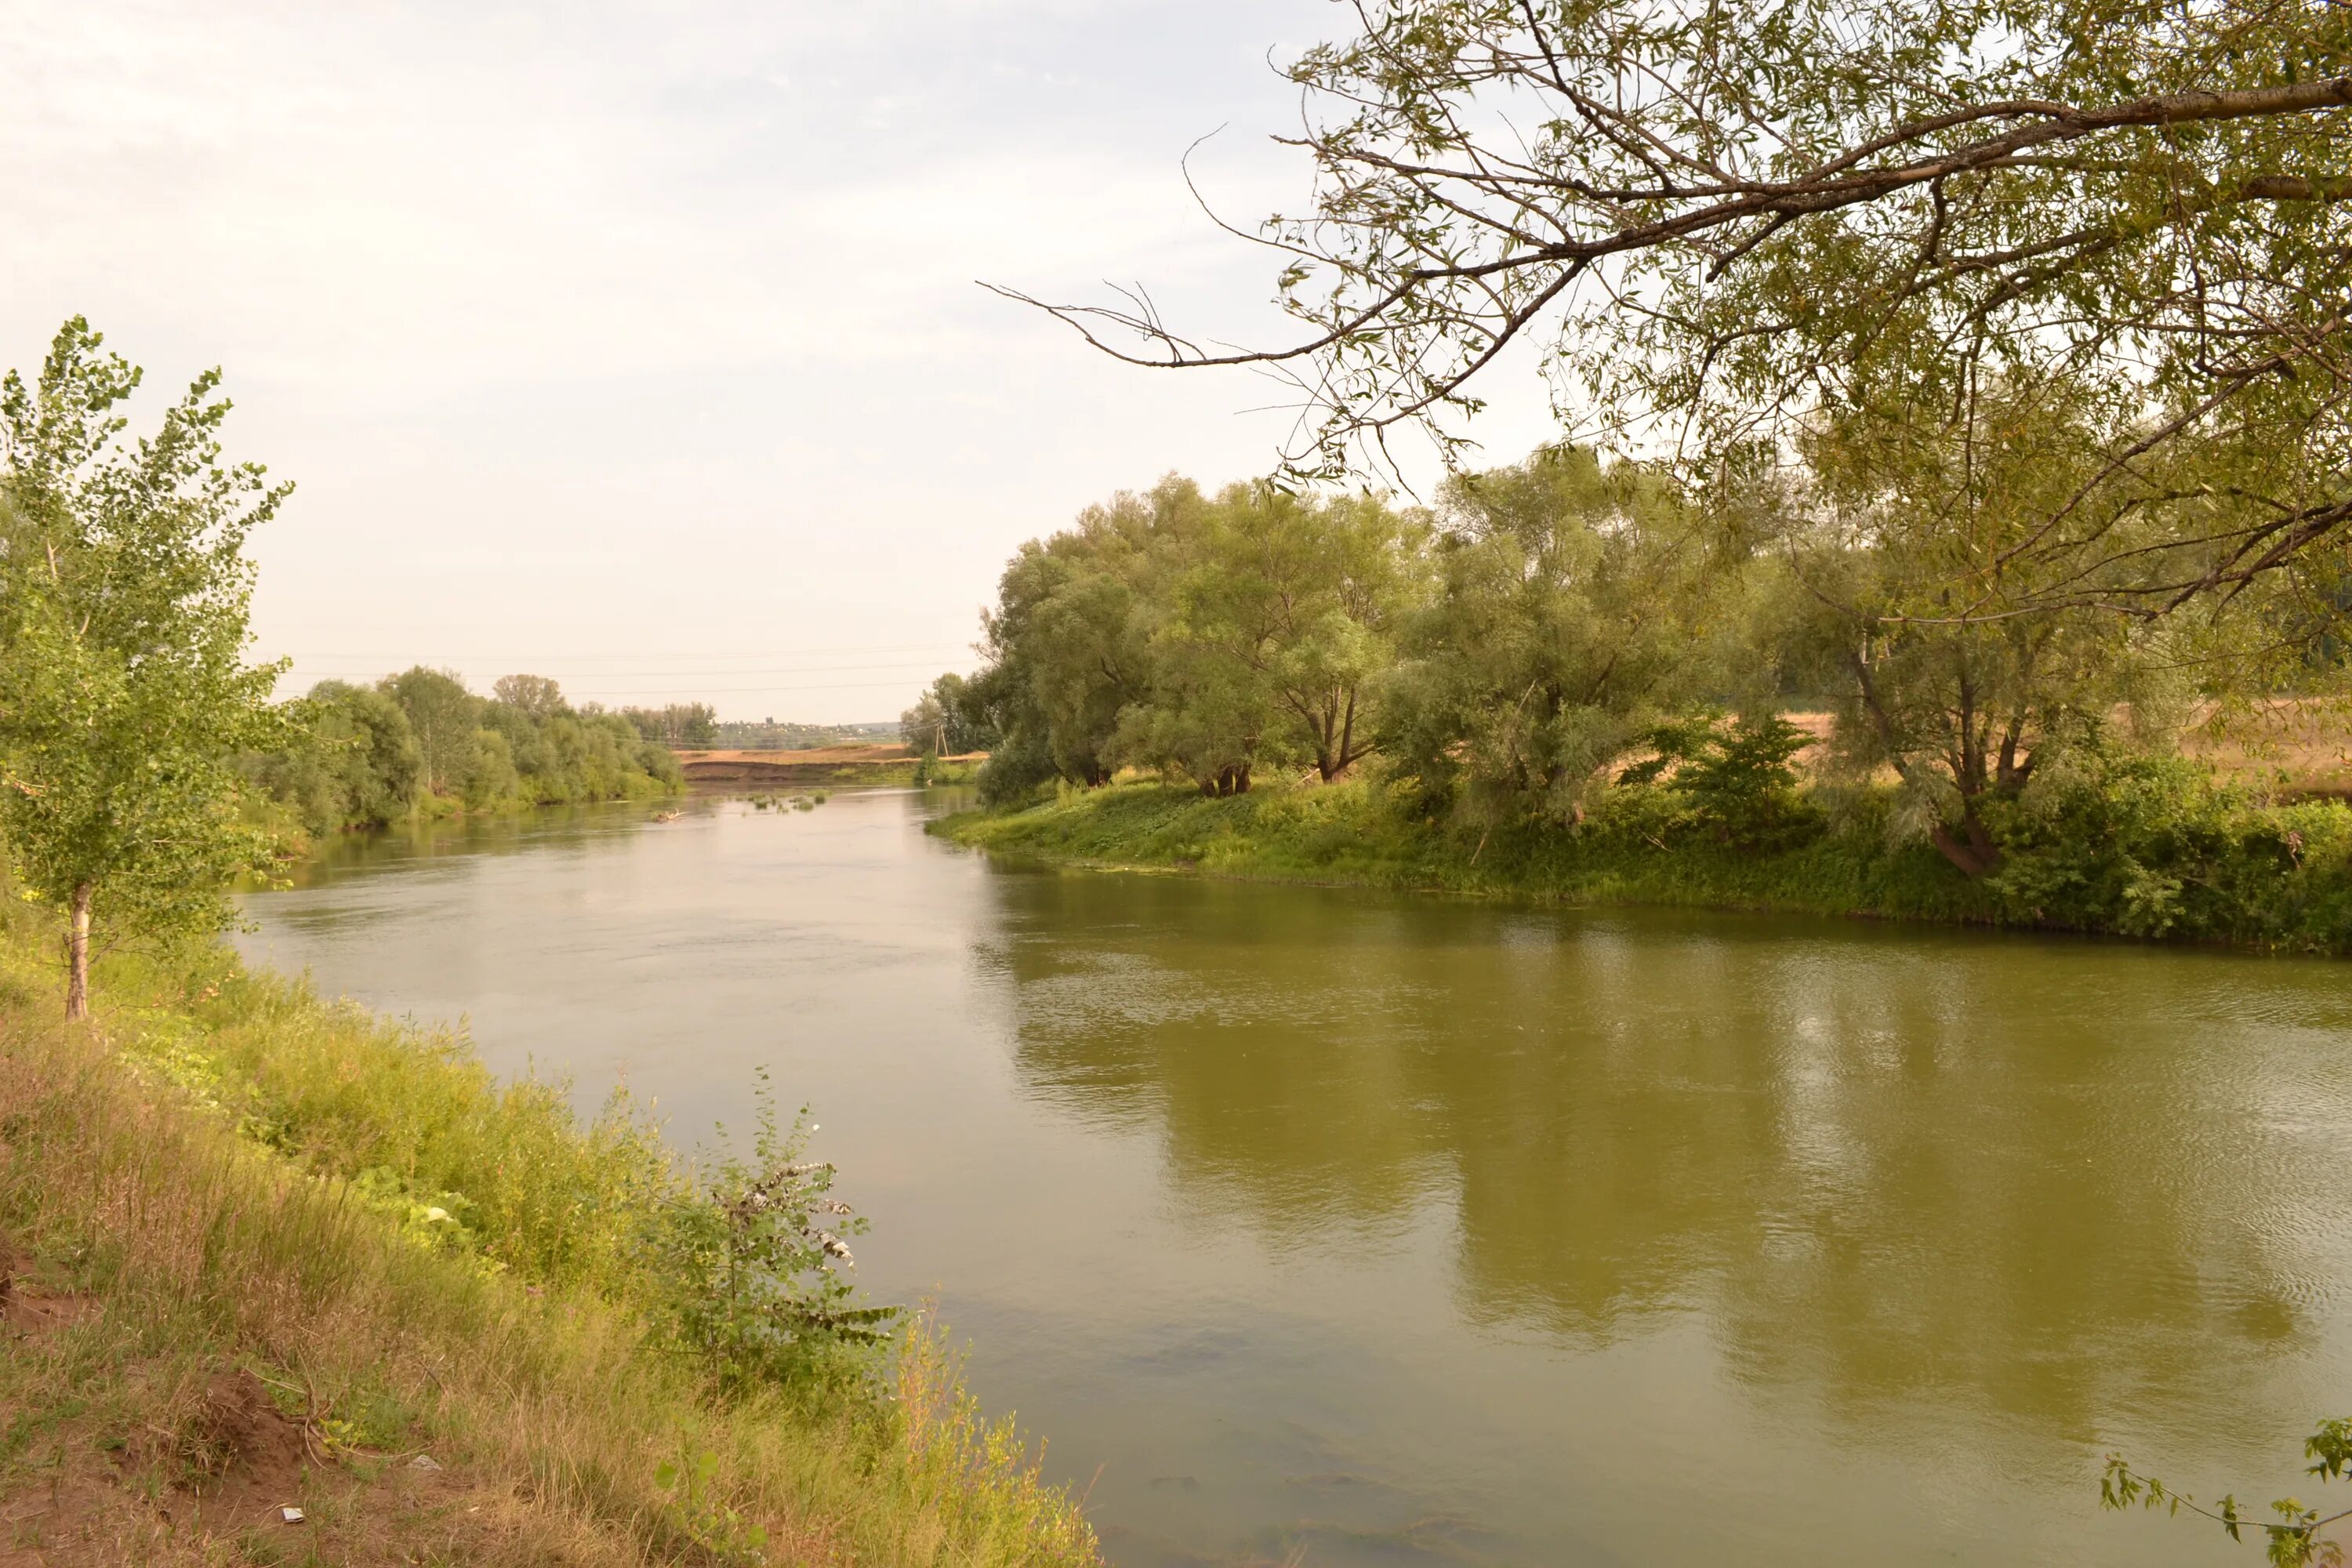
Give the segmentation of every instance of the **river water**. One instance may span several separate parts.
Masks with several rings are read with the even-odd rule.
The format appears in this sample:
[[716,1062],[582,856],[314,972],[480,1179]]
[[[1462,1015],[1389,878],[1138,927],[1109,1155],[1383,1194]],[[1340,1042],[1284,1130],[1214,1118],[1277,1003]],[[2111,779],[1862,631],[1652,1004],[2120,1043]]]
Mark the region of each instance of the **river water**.
[[795,814],[703,798],[664,825],[638,806],[551,813],[340,845],[292,890],[252,898],[250,954],[381,1009],[469,1026],[495,1069],[568,1076],[590,1107],[619,1079],[655,1097],[681,1144],[749,1121],[755,1068],[811,1106],[842,1194],[872,1218],[857,1273],[874,1297],[938,1300],[987,1405],[1050,1437],[1049,1469],[1083,1488],[1116,1563],[2157,1564],[2259,1560],[2201,1525],[2098,1511],[2098,1461],[2113,1448],[2200,1495],[2307,1493],[2297,1445],[2320,1415],[2352,1412],[2352,971],[2334,963],[1824,921],[1643,910],[1586,911],[1000,865],[923,836],[935,798],[875,791]]

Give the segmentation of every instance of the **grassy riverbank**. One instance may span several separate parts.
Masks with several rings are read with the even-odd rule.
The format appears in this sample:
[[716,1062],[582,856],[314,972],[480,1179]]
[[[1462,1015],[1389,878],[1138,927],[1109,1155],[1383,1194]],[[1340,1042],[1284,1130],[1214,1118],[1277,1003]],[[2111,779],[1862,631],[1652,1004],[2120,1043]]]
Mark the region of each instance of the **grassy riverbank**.
[[719,1191],[680,1161],[625,1100],[583,1124],[555,1085],[494,1081],[458,1037],[386,1023],[210,951],[184,964],[113,960],[87,1027],[63,1023],[49,929],[20,907],[0,947],[0,1225],[5,1231],[9,1353],[0,1359],[0,1495],[16,1549],[43,1563],[1094,1563],[1093,1535],[1067,1497],[1044,1484],[1008,1431],[981,1421],[933,1331],[918,1321],[896,1350],[805,1356],[789,1376],[715,1353],[694,1332],[741,1302],[714,1299],[708,1268],[679,1268],[677,1241],[725,1225]]
[[1116,784],[1011,811],[959,813],[932,825],[943,837],[988,850],[1095,866],[1180,869],[1223,877],[1513,896],[1574,903],[1648,903],[2041,927],[2329,952],[2352,952],[2352,811],[2334,800],[2274,805],[2191,763],[2140,758],[2101,765],[2015,804],[1995,822],[2005,861],[1996,875],[1972,882],[1928,845],[1893,831],[1897,803],[1887,791],[1809,792],[1771,843],[1734,844],[1671,787],[1611,790],[1581,825],[1517,825],[1481,831],[1424,815],[1411,797],[1373,782],[1261,790],[1223,800],[1150,782]]

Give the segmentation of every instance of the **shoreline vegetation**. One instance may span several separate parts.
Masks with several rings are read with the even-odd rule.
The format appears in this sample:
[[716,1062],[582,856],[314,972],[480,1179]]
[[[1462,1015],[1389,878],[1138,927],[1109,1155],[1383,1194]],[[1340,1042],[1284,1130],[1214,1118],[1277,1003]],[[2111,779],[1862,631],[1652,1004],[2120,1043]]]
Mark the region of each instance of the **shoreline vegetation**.
[[[830,1268],[847,1226],[792,1130],[769,1129],[754,1165],[683,1159],[625,1096],[582,1121],[556,1082],[494,1080],[458,1033],[386,1021],[203,946],[174,961],[122,952],[100,963],[88,1023],[68,1024],[58,1005],[57,922],[19,903],[0,927],[0,1248],[12,1354],[0,1360],[0,1494],[11,1499],[16,1542],[55,1563],[211,1563],[225,1547],[250,1561],[629,1564],[660,1563],[1097,1563],[1092,1529],[1006,1423],[988,1424],[962,1388],[941,1331],[921,1313],[882,1342],[887,1314],[855,1303]],[[762,1240],[739,1223],[764,1203],[792,1218]]]
[[247,813],[299,856],[310,842],[342,832],[386,827],[401,821],[532,809],[542,805],[667,797],[682,790],[686,780],[672,746],[709,723],[709,710],[700,705],[613,711],[593,703],[573,707],[552,679],[530,674],[501,677],[488,699],[472,692],[456,674],[419,665],[367,687],[329,679],[284,707],[288,720],[278,744],[238,758]]
[[[2337,580],[2272,575],[2190,616],[2130,616],[2090,601],[1981,616],[1953,614],[1949,574],[2029,525],[2009,509],[2101,471],[2095,454],[1989,459],[1970,432],[1875,427],[1826,431],[1790,475],[1731,470],[1713,480],[1572,445],[1540,449],[1521,463],[1449,476],[1426,506],[1379,492],[1313,493],[1256,483],[1211,491],[1177,475],[1086,509],[1071,527],[1023,545],[1003,569],[973,673],[941,675],[900,721],[908,739],[941,754],[983,752],[977,815],[941,823],[943,836],[1000,851],[1225,875],[1533,897],[1811,911],[2181,939],[2330,953],[2352,952],[2352,811],[2346,807],[2347,660]],[[2002,412],[2006,430],[2051,412],[2025,401]],[[1918,467],[1885,466],[1882,437]],[[1968,507],[1945,490],[1965,472]]]
[[2000,870],[1985,879],[1965,879],[1929,844],[1899,834],[1900,795],[1887,786],[1786,788],[1765,834],[1739,829],[1738,809],[1667,779],[1610,790],[1573,826],[1522,822],[1483,828],[1434,816],[1413,792],[1380,778],[1267,787],[1223,798],[1149,779],[1129,779],[1033,804],[959,811],[929,825],[935,836],[990,853],[1097,868],[1187,872],[1217,878],[1514,898],[1564,904],[1671,906],[1885,919],[2222,943],[2248,948],[2333,954],[2352,952],[2352,808],[2333,798],[2274,801],[2180,758],[2105,758],[1994,818],[1989,832],[2003,854]]

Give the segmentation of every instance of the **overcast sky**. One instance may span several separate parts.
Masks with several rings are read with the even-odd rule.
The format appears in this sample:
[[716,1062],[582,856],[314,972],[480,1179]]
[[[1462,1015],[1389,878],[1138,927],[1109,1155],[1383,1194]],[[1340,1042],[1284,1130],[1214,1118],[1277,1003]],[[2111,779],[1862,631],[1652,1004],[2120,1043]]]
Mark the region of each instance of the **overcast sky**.
[[[200,367],[222,364],[235,403],[229,446],[299,485],[291,507],[257,540],[257,653],[298,661],[291,686],[435,662],[486,685],[515,668],[556,676],[573,697],[616,703],[708,698],[725,717],[846,721],[894,717],[931,673],[970,667],[979,609],[1016,543],[1065,524],[1086,503],[1176,469],[1213,483],[1265,472],[1288,422],[1265,384],[1234,374],[1167,375],[1102,362],[1056,324],[980,291],[976,277],[1091,299],[1104,279],[1143,279],[1178,321],[1236,337],[1276,333],[1267,256],[1215,231],[1186,194],[1179,162],[1193,139],[1226,126],[1193,160],[1206,193],[1240,222],[1300,203],[1307,170],[1265,137],[1296,124],[1297,100],[1265,63],[1344,28],[1348,13],[1321,0],[950,0],[536,5],[0,0],[0,362],[32,370],[60,319],[80,311],[149,373],[146,416]],[[1507,458],[1539,434],[1540,390],[1496,420],[1489,450]]]

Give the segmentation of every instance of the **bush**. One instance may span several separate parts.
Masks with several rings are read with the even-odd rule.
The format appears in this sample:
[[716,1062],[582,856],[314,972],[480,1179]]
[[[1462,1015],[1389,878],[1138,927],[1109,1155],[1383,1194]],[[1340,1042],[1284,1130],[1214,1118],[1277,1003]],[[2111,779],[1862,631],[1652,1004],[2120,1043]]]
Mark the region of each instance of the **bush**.
[[2003,859],[1990,881],[2013,919],[2147,937],[2185,936],[2338,952],[2352,942],[2352,814],[2332,801],[2270,806],[2240,787],[2219,784],[2205,768],[2181,760],[2091,748],[2060,774],[2040,778],[1990,823]]
[[1706,713],[1654,729],[1644,738],[1654,757],[1622,771],[1620,784],[1655,784],[1664,776],[1666,787],[1687,802],[1693,819],[1724,843],[1748,849],[1788,847],[1819,832],[1822,815],[1801,796],[1791,761],[1815,738],[1809,732],[1777,714],[1742,715],[1727,727],[1717,713]]

